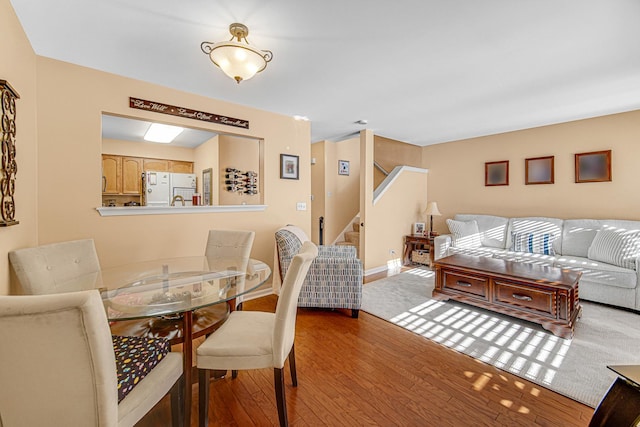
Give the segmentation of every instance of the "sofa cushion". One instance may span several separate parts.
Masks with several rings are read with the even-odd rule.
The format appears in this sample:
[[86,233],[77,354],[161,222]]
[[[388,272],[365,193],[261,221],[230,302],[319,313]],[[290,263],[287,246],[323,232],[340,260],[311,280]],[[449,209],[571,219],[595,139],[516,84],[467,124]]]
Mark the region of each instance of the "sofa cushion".
[[460,221],[449,219],[447,219],[446,222],[452,235],[452,245],[459,248],[477,248],[481,246],[481,240],[477,222],[475,220],[467,221]]
[[637,273],[633,270],[624,268],[614,265],[582,257],[562,256],[555,259],[554,266],[571,270],[582,272],[582,276],[580,281],[586,281],[613,286],[621,288],[634,289],[637,285]]
[[479,231],[481,235],[481,244],[484,246],[505,249],[507,246],[507,227],[509,222],[508,218],[496,216],[488,215],[462,214],[457,214],[453,219],[460,221],[469,221],[474,220],[477,222]]
[[601,221],[593,219],[574,219],[564,221],[562,233],[562,255],[581,257],[587,257],[589,247],[595,237],[597,232],[602,226]]
[[507,248],[511,248],[513,244],[512,241],[512,237],[513,233],[524,233],[547,234],[554,235],[553,243],[553,249],[556,254],[562,254],[561,240],[560,238],[562,233],[563,219],[543,217],[522,217],[520,218],[509,218],[509,231]]
[[452,246],[448,248],[447,255],[460,254],[472,256],[485,257],[493,257],[497,254],[506,252],[504,249],[494,248],[487,247],[483,246],[475,248],[460,248]]
[[631,230],[608,228],[603,228],[598,231],[588,250],[588,258],[592,260],[599,261],[630,269],[636,269],[636,260],[640,255],[640,230]]
[[511,238],[511,245],[510,250],[514,252],[520,252],[547,255],[556,255],[552,244],[556,237],[556,235],[549,233],[545,233],[523,232],[519,233],[513,232]]
[[493,257],[499,259],[517,262],[522,262],[526,263],[539,265],[544,266],[554,266],[555,257],[552,255],[547,255],[535,253],[521,252],[503,251],[505,252],[498,252],[493,254]]

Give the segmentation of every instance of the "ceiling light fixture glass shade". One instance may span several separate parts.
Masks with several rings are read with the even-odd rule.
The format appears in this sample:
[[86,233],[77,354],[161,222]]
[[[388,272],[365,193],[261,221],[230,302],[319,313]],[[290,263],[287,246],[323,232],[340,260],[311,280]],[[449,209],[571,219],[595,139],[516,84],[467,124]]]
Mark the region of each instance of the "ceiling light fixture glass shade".
[[228,41],[215,43],[209,42],[202,42],[201,47],[202,51],[210,57],[211,61],[223,71],[227,75],[235,80],[239,84],[241,81],[249,79],[266,68],[268,62],[270,62],[273,56],[272,52],[267,50],[260,50],[249,45],[246,38],[249,32],[248,27],[239,23],[232,23],[229,28],[232,38]]

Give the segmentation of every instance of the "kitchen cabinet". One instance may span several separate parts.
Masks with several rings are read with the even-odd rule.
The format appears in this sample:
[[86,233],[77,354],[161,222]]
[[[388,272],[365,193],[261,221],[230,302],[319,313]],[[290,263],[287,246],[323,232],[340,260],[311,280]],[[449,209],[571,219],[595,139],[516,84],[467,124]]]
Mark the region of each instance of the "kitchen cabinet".
[[131,157],[122,157],[122,194],[132,194],[137,195],[141,194],[142,188],[142,181],[141,177],[143,165],[143,159]]
[[122,189],[122,160],[121,156],[109,155],[102,155],[102,193],[108,195],[120,194]]
[[115,155],[102,155],[102,168],[103,174],[102,191],[104,195],[118,195],[122,194],[131,195],[137,195],[141,194],[141,188],[142,158],[126,157]]
[[170,161],[165,159],[161,159],[143,158],[143,165],[144,171],[151,171],[170,172],[169,165]]
[[169,163],[169,170],[167,171],[174,173],[193,173],[193,162],[184,161],[180,161],[170,160]]
[[144,158],[143,161],[144,161],[143,166],[144,171],[157,171],[161,172],[182,173],[193,173],[193,163],[194,162],[163,159]]

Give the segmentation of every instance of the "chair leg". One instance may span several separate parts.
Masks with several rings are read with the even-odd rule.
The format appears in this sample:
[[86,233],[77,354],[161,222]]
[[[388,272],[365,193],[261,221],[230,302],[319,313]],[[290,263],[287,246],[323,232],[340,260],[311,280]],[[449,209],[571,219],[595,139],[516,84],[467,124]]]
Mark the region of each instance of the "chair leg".
[[[173,385],[170,391],[171,407],[172,427],[183,427],[184,423],[184,380],[185,382],[184,376],[181,376],[179,380]],[[0,421],[0,425],[2,424]]]
[[199,427],[208,427],[208,416],[209,398],[210,376],[210,371],[207,369],[198,369],[199,377],[198,381],[199,385]]
[[284,383],[284,368],[274,368],[274,382],[278,413],[280,425],[282,427],[288,427],[286,404],[285,390]]
[[357,309],[353,309],[351,310],[352,312],[352,316],[350,317],[354,318],[358,318],[359,314],[359,310]]
[[294,344],[292,347],[288,357],[289,359],[290,370],[292,381],[293,387],[297,387],[298,383],[297,382],[297,375],[296,368]]
[[233,379],[237,378],[238,374],[238,370],[232,370],[232,379]]

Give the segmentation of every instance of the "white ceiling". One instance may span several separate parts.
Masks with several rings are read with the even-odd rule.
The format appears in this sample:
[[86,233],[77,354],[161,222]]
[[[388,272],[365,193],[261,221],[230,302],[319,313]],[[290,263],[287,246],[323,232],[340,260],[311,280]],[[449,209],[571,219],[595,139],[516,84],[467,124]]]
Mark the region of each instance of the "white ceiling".
[[[367,127],[382,136],[419,145],[425,145],[625,111],[640,109],[640,0],[399,0],[330,0],[318,1],[272,0],[10,0],[37,54],[198,94],[288,115],[304,115],[311,119],[312,140],[337,140]],[[237,21],[249,26],[249,42],[258,48],[272,50],[274,57],[264,72],[238,85],[216,68],[199,48],[202,41],[216,42],[229,39],[228,25]],[[369,121],[366,126],[354,123],[362,118]]]

